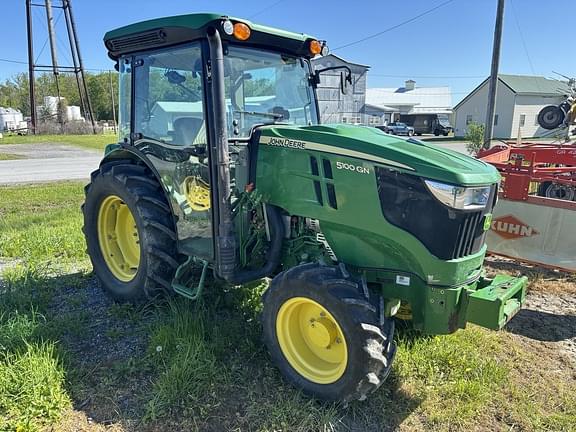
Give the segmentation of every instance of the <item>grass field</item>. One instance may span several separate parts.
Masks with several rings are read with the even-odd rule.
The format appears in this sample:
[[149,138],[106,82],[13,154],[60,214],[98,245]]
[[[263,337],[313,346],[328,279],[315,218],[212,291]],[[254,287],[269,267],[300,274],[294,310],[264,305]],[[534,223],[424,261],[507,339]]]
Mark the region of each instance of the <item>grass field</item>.
[[0,161],[11,160],[26,159],[23,156],[9,153],[0,153]]
[[398,353],[390,378],[370,400],[344,406],[319,402],[304,396],[286,383],[272,365],[261,338],[258,316],[261,306],[259,299],[265,283],[233,289],[211,284],[202,302],[192,303],[181,298],[138,307],[116,304],[103,295],[92,275],[81,230],[82,183],[63,183],[20,187],[0,187],[0,301],[0,430],[33,431],[48,427],[55,431],[172,431],[176,430],[243,431],[378,431],[396,429],[422,431],[517,430],[568,431],[576,428],[576,388],[574,367],[535,344],[508,332],[491,332],[472,326],[451,336],[421,337],[404,330],[397,333]]
[[108,134],[99,134],[97,135],[28,135],[20,136],[16,135],[10,136],[5,136],[0,139],[0,146],[3,144],[17,144],[40,143],[47,142],[69,144],[78,147],[92,149],[103,150],[107,144],[114,143],[117,141],[116,135]]

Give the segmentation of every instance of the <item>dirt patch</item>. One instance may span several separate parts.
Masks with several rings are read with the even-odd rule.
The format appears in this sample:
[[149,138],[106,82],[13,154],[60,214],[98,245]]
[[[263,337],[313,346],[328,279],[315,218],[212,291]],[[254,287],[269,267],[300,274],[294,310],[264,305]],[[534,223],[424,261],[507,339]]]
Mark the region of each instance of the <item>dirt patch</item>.
[[520,275],[524,275],[528,276],[531,282],[529,287],[530,291],[536,291],[546,293],[554,293],[558,294],[567,293],[576,296],[576,274],[545,268],[530,264],[522,263],[506,258],[494,256],[488,256],[485,262],[487,272],[490,277],[499,273],[503,273],[516,276]]
[[522,310],[507,325],[506,330],[518,336],[519,340],[536,347],[545,348],[551,357],[564,356],[576,367],[576,274],[531,265],[500,257],[491,256],[486,259],[487,274],[506,273],[512,275],[527,275],[530,280],[526,302]]
[[[135,423],[142,415],[142,406],[138,398],[150,387],[149,370],[140,369],[140,362],[146,355],[148,336],[146,325],[146,311],[118,304],[105,295],[95,278],[91,276],[83,287],[66,287],[55,295],[50,306],[50,314],[63,319],[65,331],[59,334],[59,343],[65,350],[70,372],[70,384],[75,410],[71,415],[79,420],[83,427],[78,430],[98,430],[103,426],[109,427],[115,424],[118,418],[122,418],[124,425]],[[70,319],[78,322],[78,326],[70,326]],[[120,430],[118,425],[111,430]]]
[[13,145],[9,144],[4,145],[0,145],[0,153],[16,155],[26,159],[41,159],[64,158],[75,158],[95,156],[101,154],[96,150],[86,150],[63,144],[53,143],[36,143],[32,144],[17,144]]

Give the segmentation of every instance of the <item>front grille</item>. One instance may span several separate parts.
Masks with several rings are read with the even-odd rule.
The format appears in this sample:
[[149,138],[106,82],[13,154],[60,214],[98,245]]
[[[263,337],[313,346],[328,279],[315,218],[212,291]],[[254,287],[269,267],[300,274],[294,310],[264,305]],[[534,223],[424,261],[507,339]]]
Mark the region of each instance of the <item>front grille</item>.
[[383,168],[376,168],[376,175],[378,183],[378,191],[383,215],[390,223],[414,235],[432,254],[441,259],[448,260],[460,258],[476,253],[481,249],[485,241],[484,216],[492,210],[496,189],[495,185],[491,192],[490,205],[481,211],[468,211],[452,209],[444,205],[432,196],[421,178],[400,173],[396,171]]
[[484,217],[481,212],[468,213],[463,218],[463,220],[458,228],[457,239],[453,249],[451,258],[454,259],[466,256],[478,251],[480,248],[474,248],[480,229],[483,234],[483,227],[480,223]]

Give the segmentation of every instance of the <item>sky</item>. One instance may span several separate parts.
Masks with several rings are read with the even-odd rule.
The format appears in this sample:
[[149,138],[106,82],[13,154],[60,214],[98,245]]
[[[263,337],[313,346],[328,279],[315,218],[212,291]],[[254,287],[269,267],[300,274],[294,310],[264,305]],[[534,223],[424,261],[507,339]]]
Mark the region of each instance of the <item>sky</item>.
[[[368,75],[368,87],[401,87],[406,79],[414,79],[417,86],[451,86],[454,105],[489,75],[497,0],[355,0],[310,1],[306,0],[163,0],[72,0],[85,67],[95,69],[110,69],[114,66],[108,57],[101,39],[106,31],[128,24],[157,17],[199,12],[214,12],[250,19],[255,22],[294,31],[307,33],[327,42],[332,52],[350,61],[372,66]],[[576,0],[506,0],[500,73],[538,75],[558,78],[554,71],[576,77],[576,54],[574,50],[573,27],[569,20],[576,16]],[[0,0],[2,4],[0,31],[0,58],[27,62],[25,0]],[[40,51],[47,41],[46,17],[43,8],[34,8],[35,48],[39,63],[49,63],[49,46]],[[57,24],[59,64],[70,65],[64,22],[61,18]],[[26,69],[26,64],[8,63],[0,60],[0,82]],[[344,48],[340,47],[395,26],[439,5],[438,9],[381,35]],[[53,17],[58,18],[60,11],[55,9]]]

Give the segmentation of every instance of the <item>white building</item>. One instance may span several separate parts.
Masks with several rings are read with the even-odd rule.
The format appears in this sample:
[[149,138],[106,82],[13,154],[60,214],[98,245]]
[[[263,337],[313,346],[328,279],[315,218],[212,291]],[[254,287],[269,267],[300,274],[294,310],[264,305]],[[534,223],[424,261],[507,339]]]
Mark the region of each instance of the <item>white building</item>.
[[416,82],[413,80],[407,80],[404,87],[394,88],[368,88],[366,91],[366,105],[365,112],[369,120],[369,124],[377,125],[399,120],[401,115],[430,114],[435,114],[447,116],[452,113],[452,103],[451,90],[449,86],[435,87],[416,87]]
[[18,110],[11,108],[6,108],[0,107],[0,132],[14,130],[23,129],[27,128],[27,123],[24,121],[22,113]]
[[[568,93],[568,85],[562,81],[536,76],[525,76],[500,74],[497,87],[497,95],[493,134],[494,138],[501,138],[505,139],[518,137],[519,131],[522,137],[534,137],[541,136],[549,132],[538,125],[537,117],[540,110],[547,105],[560,103]],[[454,107],[453,125],[456,136],[465,136],[467,129],[467,125],[473,122],[485,124],[488,99],[489,79],[487,78],[475,89]]]

